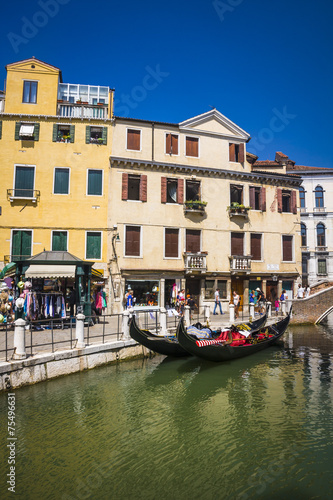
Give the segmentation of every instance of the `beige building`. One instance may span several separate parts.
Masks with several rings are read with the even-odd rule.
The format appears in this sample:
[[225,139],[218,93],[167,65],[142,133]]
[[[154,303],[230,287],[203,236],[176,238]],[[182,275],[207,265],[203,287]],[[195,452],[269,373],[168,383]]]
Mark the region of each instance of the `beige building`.
[[298,206],[298,190],[301,180],[297,175],[288,175],[282,154],[278,168],[260,168],[256,156],[246,153],[246,145],[250,139],[250,135],[215,109],[178,124],[164,123],[116,117],[113,123],[112,155],[110,159],[108,226],[113,229],[109,251],[110,275],[113,311],[121,310],[124,294],[129,288],[133,289],[137,307],[149,304],[163,306],[171,304],[177,289],[182,288],[194,296],[198,305],[213,304],[216,287],[225,301],[229,302],[233,289],[241,295],[243,304],[247,304],[249,290],[261,287],[271,301],[285,288],[291,297],[301,272],[300,216]]

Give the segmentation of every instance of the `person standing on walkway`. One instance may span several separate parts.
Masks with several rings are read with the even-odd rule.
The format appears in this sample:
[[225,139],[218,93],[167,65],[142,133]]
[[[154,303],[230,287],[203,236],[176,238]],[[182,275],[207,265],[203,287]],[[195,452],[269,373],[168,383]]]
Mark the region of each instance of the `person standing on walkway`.
[[303,299],[304,293],[304,289],[300,283],[298,286],[297,295],[297,299]]
[[216,310],[217,306],[219,306],[220,312],[221,315],[225,314],[223,313],[221,304],[220,297],[219,288],[217,288],[215,292],[215,304],[214,308],[213,315],[217,315]]
[[133,290],[129,290],[128,295],[127,293],[126,305],[127,309],[129,309],[133,307]]
[[238,295],[236,291],[233,291],[233,302],[235,307],[234,312],[235,310],[235,319],[237,319],[239,315],[239,314],[240,296]]
[[310,287],[308,283],[307,286],[305,290],[305,298],[308,298],[310,295]]

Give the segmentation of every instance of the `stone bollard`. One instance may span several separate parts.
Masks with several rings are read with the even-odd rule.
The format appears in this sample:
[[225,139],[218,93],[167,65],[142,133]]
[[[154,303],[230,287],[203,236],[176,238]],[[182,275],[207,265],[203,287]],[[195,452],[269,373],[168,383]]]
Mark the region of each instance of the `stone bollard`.
[[234,323],[235,319],[235,308],[234,304],[229,304],[229,311],[230,319],[230,323]]
[[25,330],[26,322],[24,319],[20,318],[15,321],[14,340],[14,352],[12,358],[15,360],[24,359],[26,358],[25,343]]
[[76,315],[76,328],[75,332],[76,344],[76,348],[77,348],[81,349],[85,347],[84,336],[84,325],[85,315],[80,313]]
[[286,314],[286,303],[285,301],[281,301],[281,311],[283,316],[287,315]]
[[252,321],[254,321],[255,315],[255,308],[254,303],[250,303],[249,312],[250,316],[252,319]]
[[[130,311],[128,310],[124,310],[122,314],[122,318],[123,334],[123,340],[128,340],[131,338],[129,332],[129,325]],[[133,315],[132,313],[131,316]]]
[[189,326],[190,324],[190,306],[184,306],[184,319],[186,326]]
[[161,334],[163,335],[167,335],[167,313],[165,308],[161,306],[159,314],[159,319],[161,330]]
[[210,305],[205,305],[204,308],[204,320],[207,325],[210,323]]
[[266,306],[267,318],[268,318],[272,316],[272,303],[268,301],[266,302]]

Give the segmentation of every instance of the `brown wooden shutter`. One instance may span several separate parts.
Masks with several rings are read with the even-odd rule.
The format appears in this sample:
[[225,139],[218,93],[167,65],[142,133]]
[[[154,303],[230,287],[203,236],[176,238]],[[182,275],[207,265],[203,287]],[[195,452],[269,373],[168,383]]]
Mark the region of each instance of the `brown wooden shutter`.
[[141,131],[139,130],[128,129],[127,132],[127,149],[132,150],[140,151],[140,139]]
[[231,255],[235,255],[242,256],[244,255],[244,234],[242,233],[231,233]]
[[178,256],[178,240],[179,230],[177,229],[165,229],[165,257],[169,257],[177,258]]
[[261,187],[260,194],[260,207],[261,211],[265,212],[266,210],[266,189],[265,187]]
[[126,232],[125,251],[125,255],[128,256],[140,256],[140,238],[141,228],[136,226],[126,226]]
[[179,204],[183,204],[184,202],[184,180],[182,179],[178,179],[177,197],[177,203]]
[[166,134],[166,154],[171,154],[171,136],[172,138],[171,134]]
[[250,207],[253,209],[255,209],[255,187],[251,186],[249,188],[249,193]]
[[293,237],[291,236],[282,236],[283,240],[283,261],[292,261],[292,245]]
[[123,173],[122,176],[122,200],[127,200],[128,198],[128,175],[127,173]]
[[173,135],[171,136],[172,154],[178,155],[178,135]]
[[196,253],[201,251],[200,245],[200,241],[201,231],[199,230],[186,230],[186,250],[187,252]]
[[239,144],[239,145],[238,162],[243,163],[244,163],[245,159],[245,147],[244,143],[243,143]]
[[167,179],[166,177],[162,177],[161,180],[161,203],[166,203],[167,201]]
[[282,190],[281,188],[277,188],[277,196],[278,208],[278,212],[281,213],[282,213]]
[[190,137],[186,137],[186,156],[196,157],[200,156],[198,154],[198,149],[199,139],[197,138]]
[[295,190],[292,190],[291,193],[291,209],[293,214],[297,214],[297,195]]
[[140,200],[144,202],[147,202],[147,175],[141,175],[140,178]]
[[234,162],[235,162],[236,157],[235,152],[235,144],[230,143],[229,146],[229,161]]
[[251,251],[252,259],[255,260],[260,261],[261,259],[261,234],[251,234]]

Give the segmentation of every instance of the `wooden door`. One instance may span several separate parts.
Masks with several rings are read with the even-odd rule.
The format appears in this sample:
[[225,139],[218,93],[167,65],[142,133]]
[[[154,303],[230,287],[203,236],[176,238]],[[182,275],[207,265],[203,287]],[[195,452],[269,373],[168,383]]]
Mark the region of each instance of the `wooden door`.
[[[241,280],[232,280],[231,285],[231,292],[233,295],[233,291],[237,291],[236,292],[240,297],[241,301],[240,304],[239,311],[242,311],[243,309],[244,302],[243,285],[243,281]],[[231,296],[231,301],[233,301],[233,299]],[[245,301],[248,302],[248,301],[249,300]]]

